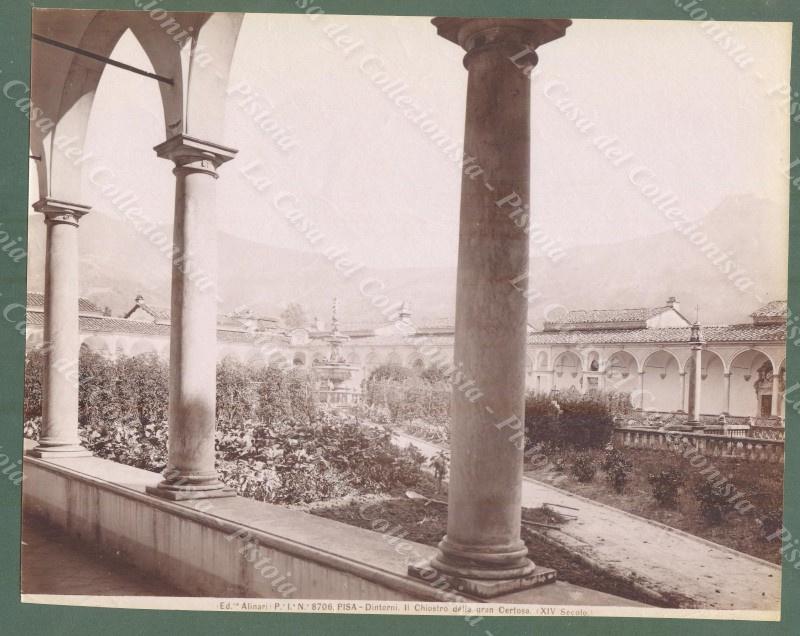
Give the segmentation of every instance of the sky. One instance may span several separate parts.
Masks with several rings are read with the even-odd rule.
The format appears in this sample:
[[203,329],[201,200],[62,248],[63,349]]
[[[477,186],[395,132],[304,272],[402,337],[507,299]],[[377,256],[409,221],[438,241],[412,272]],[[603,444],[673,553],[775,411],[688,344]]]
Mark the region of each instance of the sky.
[[[263,244],[302,250],[315,249],[272,205],[276,192],[290,192],[326,237],[372,267],[427,267],[456,265],[460,168],[390,101],[369,76],[379,70],[408,85],[404,91],[450,138],[463,139],[467,73],[462,64],[463,50],[438,36],[427,17],[329,16],[247,14],[233,61],[224,139],[212,140],[239,149],[238,158],[221,168],[218,183],[218,229]],[[541,47],[532,93],[532,203],[534,223],[565,248],[631,240],[663,232],[670,226],[630,180],[630,170],[637,165],[661,189],[673,192],[688,217],[700,220],[727,197],[744,194],[771,201],[787,213],[762,222],[786,226],[788,211],[788,182],[782,174],[788,163],[788,105],[775,93],[789,81],[790,26],[776,23],[726,23],[725,27],[754,60],[742,69],[697,21],[575,21],[563,38]],[[86,150],[107,160],[121,187],[137,193],[149,217],[171,224],[175,181],[169,163],[156,157],[152,147],[164,140],[163,118],[156,82],[108,66],[99,85]],[[147,69],[152,68],[135,39],[127,33],[112,54],[115,59]],[[281,144],[254,123],[251,107],[270,111],[268,118],[287,131]],[[600,137],[614,142],[628,158],[615,167],[592,142]],[[98,212],[114,214],[101,192],[86,183],[83,199]],[[325,31],[351,34],[359,44],[349,52],[337,48]],[[570,99],[590,128],[580,131],[562,100]],[[260,193],[242,173],[247,165],[249,174],[268,178],[270,187]],[[243,106],[245,91],[256,99]]]

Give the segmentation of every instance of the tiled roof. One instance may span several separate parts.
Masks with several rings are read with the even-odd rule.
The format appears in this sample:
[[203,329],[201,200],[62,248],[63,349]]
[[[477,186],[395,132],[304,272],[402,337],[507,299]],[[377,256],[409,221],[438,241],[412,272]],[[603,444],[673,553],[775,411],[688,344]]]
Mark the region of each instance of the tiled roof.
[[79,299],[79,311],[89,313],[97,313],[102,314],[102,310],[92,302],[85,298],[81,297]]
[[746,324],[703,327],[703,333],[706,340],[711,342],[720,341],[730,341],[734,342],[739,341],[774,341],[779,342],[786,339],[786,329],[785,325],[755,325],[744,323]]
[[[97,316],[80,316],[79,328],[83,332],[129,334],[145,336],[151,336],[170,337],[170,325],[146,321],[120,318]],[[240,342],[257,344],[263,342],[260,334],[252,334],[242,330],[218,329],[217,334],[217,341],[222,342],[235,343]],[[30,311],[26,313],[28,326],[43,326],[44,317],[42,312]]]
[[671,308],[666,307],[649,308],[615,309],[571,310],[561,319],[555,320],[554,322],[565,324],[586,323],[634,322],[643,322]]
[[[603,344],[626,343],[688,343],[691,331],[689,327],[674,327],[668,328],[612,329],[557,331],[542,331],[532,334],[528,338],[529,344]],[[785,340],[786,330],[784,325],[763,325],[742,324],[738,325],[704,326],[702,330],[706,342],[768,341],[777,342]]]
[[785,318],[787,314],[787,301],[776,300],[778,301],[772,301],[761,307],[751,314],[752,317],[781,317]]
[[27,311],[26,316],[26,322],[28,326],[44,326],[44,316],[43,312],[37,311]]
[[353,337],[348,341],[348,345],[365,345],[388,346],[407,346],[411,345],[424,346],[428,345],[437,346],[445,346],[452,345],[454,341],[452,335],[424,335],[408,337],[399,332],[386,335],[361,337]]
[[156,320],[170,320],[170,312],[167,308],[153,306],[146,303],[141,299],[137,297],[135,305],[124,315],[125,319],[129,318],[138,308],[150,315]]
[[144,335],[149,335],[168,336],[170,331],[169,325],[152,322],[120,318],[106,317],[90,317],[82,316],[80,319],[80,330],[89,332],[122,333],[130,333]]
[[[44,309],[44,294],[39,292],[27,292],[27,307],[30,308]],[[79,311],[83,313],[102,313],[102,310],[89,300],[83,297],[79,297]]]
[[[439,318],[426,319],[418,322],[412,319],[411,322],[417,331],[422,333],[427,332],[453,332],[455,327],[455,321],[453,317],[443,317]],[[357,334],[361,335],[373,333],[378,329],[392,326],[393,322],[388,321],[386,322],[354,322],[346,323],[340,326],[340,332],[351,335]],[[325,330],[318,332],[312,329],[311,331],[316,334],[328,334],[330,330]]]

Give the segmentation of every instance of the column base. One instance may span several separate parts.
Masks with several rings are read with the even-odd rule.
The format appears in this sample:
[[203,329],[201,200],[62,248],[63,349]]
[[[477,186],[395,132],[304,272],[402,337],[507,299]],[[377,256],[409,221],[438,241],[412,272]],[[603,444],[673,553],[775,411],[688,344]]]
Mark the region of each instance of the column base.
[[33,457],[44,459],[56,459],[79,458],[92,457],[93,455],[90,451],[78,445],[62,446],[38,446],[28,451],[26,455]]
[[553,569],[540,566],[535,566],[532,571],[520,577],[501,579],[480,579],[443,572],[430,563],[425,565],[409,565],[408,570],[409,575],[432,585],[444,580],[448,586],[440,589],[439,584],[435,586],[442,591],[468,595],[484,599],[491,598],[555,582],[557,578],[557,572]]
[[232,497],[237,496],[236,491],[228,487],[201,490],[201,489],[165,487],[159,484],[158,486],[150,486],[146,487],[146,492],[151,495],[172,501],[181,501],[202,499]]

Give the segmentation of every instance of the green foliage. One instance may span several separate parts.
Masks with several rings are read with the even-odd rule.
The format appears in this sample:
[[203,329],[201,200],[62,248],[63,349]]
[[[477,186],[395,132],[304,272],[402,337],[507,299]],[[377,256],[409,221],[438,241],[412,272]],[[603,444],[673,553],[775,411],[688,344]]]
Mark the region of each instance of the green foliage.
[[368,382],[374,382],[386,380],[397,381],[402,381],[412,376],[413,372],[409,369],[397,363],[389,363],[378,366],[374,369],[368,378]]
[[723,484],[705,479],[701,479],[693,488],[693,493],[698,503],[700,511],[706,522],[712,525],[718,525],[722,523],[730,512],[734,509],[734,503],[731,499],[731,493],[727,491]]
[[429,465],[434,471],[434,475],[437,486],[437,491],[441,491],[443,482],[447,475],[449,464],[449,454],[444,450],[440,450],[437,454],[430,458]]
[[420,376],[422,379],[430,383],[435,384],[439,382],[447,382],[447,377],[445,368],[435,364],[432,364],[422,370]]
[[683,470],[673,467],[658,472],[649,474],[648,481],[652,487],[653,497],[660,506],[666,508],[676,508],[677,506],[679,491],[685,480]]
[[[368,429],[342,416],[316,409],[309,379],[303,369],[253,368],[227,358],[217,366],[217,467],[223,480],[243,496],[276,503],[308,502],[349,494],[415,487],[431,478],[421,470],[424,459],[415,447],[400,450],[392,444],[389,431]],[[152,354],[111,360],[86,352],[80,359],[79,432],[83,444],[97,456],[151,471],[162,472],[167,464],[168,365]],[[26,366],[26,386],[32,387],[26,406],[26,436],[38,438],[41,412],[41,356],[33,351]]]
[[622,493],[633,471],[633,463],[627,459],[624,453],[618,450],[613,449],[606,452],[601,467],[606,474],[608,480],[615,492]]
[[556,399],[546,394],[531,394],[526,398],[525,413],[525,425],[528,444],[535,444],[549,442],[561,447],[567,446],[581,449],[602,448],[610,442],[614,424],[608,400],[601,395],[562,395]]
[[29,352],[26,356],[24,382],[23,417],[26,422],[34,418],[41,417],[42,413],[42,381],[44,365],[44,354],[40,348]]
[[592,481],[596,472],[596,466],[592,458],[589,454],[580,454],[575,459],[570,469],[571,474],[581,483],[588,483]]
[[280,317],[286,327],[291,328],[299,328],[303,327],[309,322],[304,308],[298,303],[293,302],[288,304],[281,314]]
[[420,376],[410,375],[409,371],[395,365],[385,365],[376,369],[366,383],[364,390],[364,404],[361,411],[364,417],[371,417],[369,411],[384,409],[387,415],[386,421],[393,423],[402,422],[409,422],[420,419],[430,423],[448,423],[452,393],[452,386],[444,380],[432,383]]

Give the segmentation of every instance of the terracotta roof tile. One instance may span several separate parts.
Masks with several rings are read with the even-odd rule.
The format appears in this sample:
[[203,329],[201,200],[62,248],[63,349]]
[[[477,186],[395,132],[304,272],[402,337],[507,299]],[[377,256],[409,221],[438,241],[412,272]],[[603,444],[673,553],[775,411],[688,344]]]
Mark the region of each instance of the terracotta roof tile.
[[[27,297],[26,299],[28,308],[33,308],[44,309],[44,294],[40,292],[27,292]],[[84,297],[79,297],[79,311],[83,313],[96,313],[101,314],[102,310],[91,301]]]
[[[531,344],[585,344],[644,343],[670,343],[689,342],[691,329],[687,327],[666,328],[612,329],[557,331],[541,331],[530,335],[527,341]],[[739,325],[705,326],[702,329],[706,342],[767,341],[781,342],[786,336],[786,330],[784,325],[762,325],[743,324]]]
[[776,300],[778,301],[772,301],[761,307],[751,314],[752,317],[781,317],[785,318],[787,314],[787,301]]

